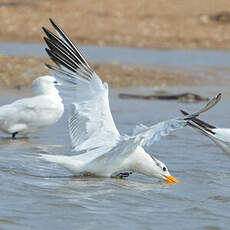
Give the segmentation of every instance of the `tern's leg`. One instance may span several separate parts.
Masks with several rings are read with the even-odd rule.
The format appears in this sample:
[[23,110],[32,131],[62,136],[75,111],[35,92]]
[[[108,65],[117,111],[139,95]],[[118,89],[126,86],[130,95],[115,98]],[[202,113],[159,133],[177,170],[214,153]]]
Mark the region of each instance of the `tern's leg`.
[[18,134],[18,132],[14,132],[13,134],[12,132],[12,139],[16,139],[16,134]]
[[122,172],[116,175],[115,177],[117,177],[121,179],[127,177],[131,175],[133,173],[130,171],[126,172]]

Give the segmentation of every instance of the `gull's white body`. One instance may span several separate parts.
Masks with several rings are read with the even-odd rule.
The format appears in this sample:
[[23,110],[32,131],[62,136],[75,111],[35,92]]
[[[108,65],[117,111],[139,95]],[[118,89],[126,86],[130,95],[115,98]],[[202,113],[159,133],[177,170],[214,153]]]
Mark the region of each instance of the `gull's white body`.
[[204,128],[200,127],[198,129],[194,127],[196,129],[201,133],[208,137],[209,138],[224,152],[228,154],[230,154],[230,129],[226,128],[216,128],[210,130],[214,133],[210,133],[209,130],[205,130]]
[[229,142],[230,144],[230,129],[228,128],[216,128],[211,130],[214,132],[215,132],[215,133],[214,137],[221,140],[225,142]]
[[[218,128],[206,122],[196,118],[194,118],[189,122],[189,126],[200,132],[202,134],[206,136],[210,139],[224,152],[228,154],[230,154],[230,128]],[[180,111],[185,115],[188,115],[188,113],[184,111]]]
[[33,88],[35,92],[36,96],[29,98],[18,100],[10,104],[6,105],[0,107],[0,130],[7,133],[11,134],[16,133],[24,135],[31,133],[36,132],[45,128],[57,122],[62,115],[64,110],[64,107],[62,103],[62,100],[58,94],[58,90],[56,89],[54,84],[55,78],[50,76],[44,76],[40,77],[33,82]]
[[230,129],[226,128],[217,128],[212,130],[214,131],[212,132],[216,132],[215,133],[214,135],[210,135],[210,137],[209,138],[223,151],[228,154],[230,154]]
[[[159,140],[161,136],[166,136],[172,131],[184,127],[187,123],[188,118],[175,118],[149,127],[142,125],[137,126],[134,130],[132,136],[124,135],[120,135],[114,123],[109,105],[108,92],[108,85],[102,82],[95,72],[91,69],[79,52],[76,47],[56,24],[51,21],[59,36],[59,38],[43,27],[48,38],[45,38],[48,47],[47,51],[52,60],[58,65],[58,67],[47,65],[51,70],[53,75],[59,80],[63,80],[63,85],[74,86],[75,92],[73,103],[71,105],[69,119],[69,128],[72,145],[75,156],[46,155],[42,155],[42,158],[60,165],[71,171],[75,175],[87,175],[89,174],[98,176],[109,177],[125,171],[130,171],[140,173],[148,176],[168,180],[168,181],[179,182],[172,177],[164,164],[155,158],[146,153],[142,147],[150,145]],[[195,116],[209,109],[209,104],[206,108],[196,114]]]

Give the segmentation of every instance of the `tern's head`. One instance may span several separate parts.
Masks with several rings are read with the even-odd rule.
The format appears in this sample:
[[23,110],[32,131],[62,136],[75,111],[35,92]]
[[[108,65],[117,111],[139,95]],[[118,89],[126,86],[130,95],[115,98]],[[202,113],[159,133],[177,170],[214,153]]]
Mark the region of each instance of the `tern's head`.
[[164,163],[160,161],[155,158],[153,158],[153,160],[154,164],[153,162],[154,167],[153,174],[154,177],[162,178],[163,179],[167,181],[165,182],[172,183],[178,183],[179,181],[170,174],[167,167]]
[[58,90],[54,87],[61,84],[53,77],[51,76],[41,76],[43,77],[39,77],[33,81],[32,86],[32,88],[34,92],[36,95],[47,94],[58,94]]
[[165,164],[155,158],[150,156],[149,154],[145,152],[143,148],[138,147],[134,154],[133,153],[133,157],[132,161],[134,162],[134,166],[133,171],[143,174],[147,176],[156,178],[163,179],[167,182],[170,183],[175,183],[179,182],[177,179],[172,176],[171,175],[168,170],[168,169]]

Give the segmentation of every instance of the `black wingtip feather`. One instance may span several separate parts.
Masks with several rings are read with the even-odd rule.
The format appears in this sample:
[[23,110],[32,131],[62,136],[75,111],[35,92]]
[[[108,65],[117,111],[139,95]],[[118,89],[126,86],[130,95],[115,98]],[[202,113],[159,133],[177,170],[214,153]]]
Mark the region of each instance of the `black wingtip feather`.
[[83,63],[88,67],[90,68],[89,64],[86,61],[79,51],[78,49],[67,35],[51,18],[50,17],[50,21],[53,26],[57,32],[58,33],[62,36],[66,43],[68,43],[68,44],[76,53],[78,57],[81,61]]
[[[62,65],[62,63],[58,60],[56,56],[50,49],[46,48],[45,49],[46,51],[52,61],[59,67]],[[63,64],[65,67],[66,65]]]
[[186,116],[189,115],[188,113],[183,110],[180,110],[181,113]]
[[49,19],[50,23],[55,27],[57,27],[57,26],[54,21],[50,18]]
[[193,122],[189,122],[187,123],[188,125],[189,126],[193,128],[198,130],[205,135],[208,136],[208,134],[204,131],[206,130],[204,130],[198,126],[192,123]]
[[50,69],[52,69],[52,66],[49,64],[45,64],[46,67]]
[[[214,132],[209,129],[215,129],[216,127],[212,125],[197,118],[192,118],[191,120],[196,124],[200,126],[205,129],[205,130],[214,134],[215,134]],[[186,112],[187,111],[181,110],[180,111],[184,116],[188,116],[190,114]]]
[[[47,29],[48,28],[42,27],[42,30],[47,34],[47,32],[51,32]],[[49,35],[47,35],[47,36],[48,36]]]
[[44,27],[43,26],[43,30],[48,38],[51,40],[58,40],[59,41],[60,40],[58,36],[57,36],[49,30]]
[[[45,49],[51,60],[60,68],[61,68],[60,71],[64,71],[61,67],[63,66],[71,71],[76,73],[81,77],[86,80],[90,81],[92,79],[92,75],[94,72],[90,67],[81,54],[77,48],[60,27],[50,18],[49,20],[59,36],[58,36],[47,29],[48,28],[42,27],[42,28],[46,35],[43,40],[46,42],[48,48]],[[57,71],[58,70],[53,68],[53,70]]]
[[[65,36],[67,36],[57,24],[50,18],[49,19],[52,25],[55,29],[57,31],[61,34]],[[69,38],[68,37],[68,39],[69,39]]]
[[71,64],[68,60],[62,59],[64,58],[58,55],[58,54],[47,48],[46,47],[46,51],[50,57],[58,66],[62,65],[68,69],[69,69],[74,72],[76,72],[75,68],[76,67],[72,65],[72,62]]
[[[75,70],[75,66],[72,65],[72,63],[65,59],[63,59],[63,57],[59,55],[58,54],[53,52],[53,51],[48,49],[47,47],[46,50],[46,51],[51,59],[56,65],[60,67],[61,66],[63,66],[68,69],[72,71],[73,72],[77,71]],[[78,76],[79,75],[84,79],[88,81],[91,79],[87,76],[85,76],[85,75],[78,72]],[[69,74],[67,73],[66,73],[67,75]]]
[[211,130],[198,125],[197,123],[193,121],[194,123],[194,124],[191,122],[186,123],[191,127],[197,129],[203,133],[203,134],[207,135],[209,133],[215,135],[216,133],[215,132]]
[[50,41],[47,37],[43,37],[43,38],[45,41],[48,46],[49,41]]
[[[55,36],[57,35],[53,35],[47,31],[46,31],[49,37],[49,38],[44,37],[44,39],[50,51],[46,50],[51,59],[52,59],[59,67],[61,63],[68,63],[68,66],[70,66],[75,69],[80,68],[80,66],[84,69],[86,77],[83,78],[90,80],[91,78],[92,71],[84,66],[76,57],[76,55],[74,55],[73,51],[68,48],[68,46],[59,38]],[[57,61],[56,59],[58,59],[58,63]]]
[[75,62],[77,61],[72,59],[70,51],[67,50],[63,48],[63,47],[59,42],[51,40],[45,37],[44,38],[44,39],[47,45],[52,52],[58,55],[58,56],[63,58],[63,60],[65,60],[70,63],[77,68],[79,67],[80,62]]
[[[57,52],[60,52],[60,50],[66,54],[71,55],[69,56],[73,55],[76,57],[75,60],[78,64],[81,64],[85,71],[88,72],[89,77],[93,72],[92,70],[84,59],[83,57],[78,50],[73,44],[71,41],[57,25],[53,22],[54,26],[55,24],[55,29],[62,35],[67,43],[67,44],[61,39],[50,31],[44,27],[43,28],[43,29],[46,34],[48,38],[49,39],[45,39],[46,42],[50,49],[52,50],[52,48],[50,47],[50,43],[54,43],[52,45],[53,48],[55,45],[55,49],[59,51]],[[58,47],[60,48],[56,49],[58,45]]]

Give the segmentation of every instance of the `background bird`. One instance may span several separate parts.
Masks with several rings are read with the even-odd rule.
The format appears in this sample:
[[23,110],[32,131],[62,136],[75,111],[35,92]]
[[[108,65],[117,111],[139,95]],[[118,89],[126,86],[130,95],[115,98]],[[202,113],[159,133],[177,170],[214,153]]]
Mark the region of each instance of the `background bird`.
[[0,131],[11,134],[13,139],[18,134],[25,135],[39,131],[54,124],[56,122],[57,122],[64,112],[64,108],[61,97],[60,98],[59,93],[55,86],[59,85],[58,81],[54,77],[50,76],[42,76],[33,81],[32,88],[36,96],[28,98],[21,99],[14,102],[10,104],[1,106],[0,109]]
[[[212,140],[222,151],[228,154],[230,154],[230,129],[228,128],[218,128],[213,125],[210,124],[197,118],[190,119],[192,120],[188,122],[188,125],[198,131],[202,134],[206,136]],[[188,113],[182,110],[181,109],[182,114],[186,115],[185,116],[189,115]]]

